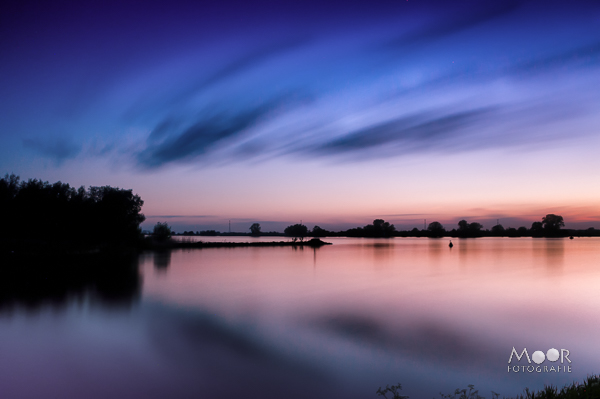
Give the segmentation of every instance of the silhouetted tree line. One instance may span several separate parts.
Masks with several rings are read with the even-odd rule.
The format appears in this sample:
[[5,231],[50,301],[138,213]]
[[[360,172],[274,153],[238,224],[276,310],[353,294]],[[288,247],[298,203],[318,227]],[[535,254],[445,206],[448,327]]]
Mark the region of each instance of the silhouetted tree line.
[[518,228],[510,227],[506,229],[500,224],[493,226],[490,230],[484,229],[481,223],[463,220],[459,221],[456,228],[447,231],[440,222],[435,221],[429,224],[427,229],[412,228],[412,230],[398,231],[393,225],[381,219],[374,220],[372,224],[342,231],[330,231],[317,226],[310,231],[303,225],[288,226],[285,231],[286,236],[301,237],[309,236],[314,237],[334,237],[338,236],[351,237],[421,237],[438,238],[442,237],[465,238],[488,237],[563,237],[574,236],[583,237],[600,236],[600,230],[591,227],[585,230],[564,229],[564,219],[561,215],[548,214],[539,222],[534,222],[530,228],[522,226]]
[[367,225],[363,227],[359,227],[347,230],[346,229],[347,236],[352,237],[363,237],[384,238],[396,236],[397,232],[394,225],[384,221],[383,219],[375,219],[372,224]]
[[250,233],[223,233],[213,230],[192,232],[188,231],[177,235],[226,236],[279,236],[283,235],[302,240],[306,237],[370,237],[375,238],[398,237],[420,237],[439,238],[443,237],[464,238],[489,237],[563,237],[574,236],[583,237],[600,236],[600,231],[592,227],[584,230],[563,229],[564,225],[563,217],[559,215],[548,214],[538,222],[533,222],[531,229],[523,226],[516,228],[510,227],[505,229],[501,224],[493,226],[490,230],[484,229],[483,225],[477,222],[469,222],[465,220],[460,220],[455,228],[448,230],[438,221],[431,222],[426,229],[413,228],[412,230],[398,231],[394,225],[381,219],[375,219],[372,224],[340,231],[325,230],[316,224],[311,231],[304,224],[296,224],[286,227],[283,234],[278,232],[262,232],[260,223],[254,223],[249,227]]
[[517,228],[505,228],[500,224],[494,226],[490,229],[484,229],[483,225],[477,222],[469,222],[465,220],[460,220],[455,228],[448,230],[438,221],[431,222],[426,229],[397,230],[394,225],[381,219],[375,219],[372,224],[340,231],[325,230],[316,224],[311,231],[304,224],[297,224],[286,227],[283,234],[279,232],[263,232],[259,223],[254,223],[249,227],[250,233],[222,233],[214,230],[200,231],[186,231],[176,235],[195,236],[287,236],[302,240],[306,237],[320,238],[325,237],[370,237],[375,238],[398,237],[420,237],[439,238],[443,237],[462,238],[491,237],[565,237],[572,236],[585,237],[600,236],[600,231],[592,227],[584,230],[564,229],[564,221],[561,215],[548,214],[539,221],[533,223],[530,229],[524,226]]
[[50,248],[65,248],[85,246],[133,246],[141,239],[140,224],[146,219],[141,212],[143,202],[140,197],[129,190],[107,186],[87,188],[83,187],[75,188],[63,182],[50,183],[35,179],[24,181],[14,174],[6,175],[0,181],[0,239],[4,248],[15,248],[20,245],[33,246],[46,246]]
[[283,230],[285,235],[303,240],[305,238],[304,237],[308,236],[308,227],[302,224],[296,224],[287,227]]

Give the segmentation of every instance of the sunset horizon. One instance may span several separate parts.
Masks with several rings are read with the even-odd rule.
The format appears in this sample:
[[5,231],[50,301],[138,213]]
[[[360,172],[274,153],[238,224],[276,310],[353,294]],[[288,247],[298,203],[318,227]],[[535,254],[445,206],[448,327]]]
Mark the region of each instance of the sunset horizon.
[[0,399],[58,398],[72,399],[230,399],[432,399],[600,398],[600,317],[600,0],[90,0],[3,0],[0,7]]
[[561,2],[501,2],[383,1],[374,6],[363,2],[276,3],[272,2],[176,2],[177,8],[153,3],[141,8],[127,2],[39,4],[32,9],[16,1],[3,7],[1,47],[4,61],[0,67],[0,172],[76,186],[113,186],[131,189],[144,199],[145,230],[158,221],[168,221],[177,230],[227,229],[230,220],[235,231],[245,231],[252,222],[261,222],[266,230],[280,231],[288,224],[301,221],[334,230],[366,224],[380,217],[404,229],[422,226],[423,218],[453,227],[461,218],[476,221],[488,228],[498,218],[505,227],[529,226],[547,213],[562,214],[569,228],[600,228],[600,192],[595,165],[600,138],[599,10],[595,2],[579,2],[577,7]]

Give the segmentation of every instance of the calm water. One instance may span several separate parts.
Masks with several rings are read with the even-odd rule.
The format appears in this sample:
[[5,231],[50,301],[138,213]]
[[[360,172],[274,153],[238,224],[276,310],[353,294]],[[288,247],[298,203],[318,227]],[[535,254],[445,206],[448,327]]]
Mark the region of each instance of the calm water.
[[[139,259],[139,288],[118,301],[106,301],[93,289],[61,301],[23,306],[19,304],[5,305],[0,313],[0,398],[164,398],[168,397],[221,398],[374,398],[377,387],[400,382],[411,398],[432,398],[472,383],[489,399],[491,389],[503,395],[517,394],[526,386],[537,389],[547,382],[560,385],[600,371],[600,240],[591,237],[572,240],[483,238],[474,240],[453,240],[455,247],[450,250],[447,240],[397,238],[388,240],[334,238],[333,245],[317,249],[249,248],[189,250],[142,254]],[[508,373],[508,359],[513,346],[518,350],[569,349],[572,373]],[[542,365],[561,365],[547,361]]]

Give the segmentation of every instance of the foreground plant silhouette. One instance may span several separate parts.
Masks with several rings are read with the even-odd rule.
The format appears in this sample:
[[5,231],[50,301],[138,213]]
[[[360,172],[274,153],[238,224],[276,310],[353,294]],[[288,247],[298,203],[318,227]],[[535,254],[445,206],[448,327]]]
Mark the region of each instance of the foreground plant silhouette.
[[559,390],[557,386],[545,386],[544,389],[537,392],[531,391],[527,388],[525,389],[523,394],[517,396],[516,399],[596,399],[600,398],[600,376],[596,375],[591,375],[586,378],[583,383],[575,382],[565,386]]
[[[410,396],[400,395],[398,391],[402,389],[402,387],[400,383],[396,385],[391,387],[388,384],[385,389],[379,388],[376,392],[378,396],[381,396],[387,399],[406,399],[410,398],[408,397]],[[385,395],[388,393],[392,393],[393,397],[389,398]]]
[[[582,383],[576,382],[566,385],[559,390],[557,386],[547,385],[541,390],[536,392],[525,388],[523,394],[518,395],[513,399],[600,399],[600,376],[596,375],[590,375]],[[479,391],[475,389],[474,385],[468,385],[468,389],[456,389],[454,393],[445,395],[440,393],[441,399],[486,399],[479,395]],[[391,387],[387,385],[385,389],[379,388],[376,393],[381,396],[387,399],[409,399],[409,396],[400,395],[398,391],[401,390],[401,383]],[[500,395],[492,390],[493,399],[498,399]],[[385,395],[391,392],[394,396],[389,398]]]
[[[445,395],[440,393],[441,397],[445,399],[486,399],[479,395],[479,391],[474,389],[474,385],[471,384],[467,386],[470,389],[461,389],[463,390],[457,389],[455,390],[454,394],[449,394]],[[494,399],[498,399],[499,394],[493,391],[492,392]]]

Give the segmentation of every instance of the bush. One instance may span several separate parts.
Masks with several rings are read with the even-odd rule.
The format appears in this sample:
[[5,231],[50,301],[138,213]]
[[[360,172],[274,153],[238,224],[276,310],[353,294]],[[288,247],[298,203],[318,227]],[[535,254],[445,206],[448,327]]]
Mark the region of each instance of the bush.
[[170,239],[172,235],[172,231],[170,227],[165,221],[165,223],[157,222],[153,229],[153,233],[152,234],[154,238],[158,241],[166,241]]

